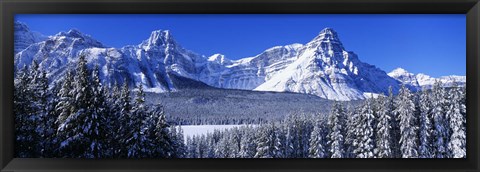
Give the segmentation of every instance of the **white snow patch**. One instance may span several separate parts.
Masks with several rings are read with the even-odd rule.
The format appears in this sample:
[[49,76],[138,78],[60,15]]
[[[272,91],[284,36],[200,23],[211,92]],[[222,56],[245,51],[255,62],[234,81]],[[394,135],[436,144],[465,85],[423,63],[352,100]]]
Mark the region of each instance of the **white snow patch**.
[[363,96],[368,99],[372,98],[385,97],[385,95],[376,93],[365,92],[364,91]]
[[[199,136],[200,136],[203,134],[213,133],[216,130],[222,131],[236,127],[248,126],[246,125],[182,125],[181,127],[184,133],[184,139],[186,142],[188,136],[189,137],[193,137],[194,135]],[[250,126],[254,126],[252,125],[247,125]]]

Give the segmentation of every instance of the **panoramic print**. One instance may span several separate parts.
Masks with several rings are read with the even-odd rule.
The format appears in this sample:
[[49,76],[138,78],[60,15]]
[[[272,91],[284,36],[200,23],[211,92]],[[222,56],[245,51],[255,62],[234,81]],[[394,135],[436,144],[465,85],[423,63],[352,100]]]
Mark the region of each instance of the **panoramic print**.
[[212,15],[194,14],[130,15],[96,15],[84,14],[74,15],[20,14],[15,16],[14,33],[14,81],[15,157],[20,158],[339,158],[466,158],[466,15],[263,15],[258,14]]

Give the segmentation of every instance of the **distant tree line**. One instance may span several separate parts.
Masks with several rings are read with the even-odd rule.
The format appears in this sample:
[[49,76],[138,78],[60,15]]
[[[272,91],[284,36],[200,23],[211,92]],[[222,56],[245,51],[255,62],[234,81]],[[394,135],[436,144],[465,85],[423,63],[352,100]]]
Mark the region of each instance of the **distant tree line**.
[[[15,144],[15,157],[52,157],[85,158],[182,158],[185,154],[182,128],[168,125],[162,106],[149,107],[145,102],[145,94],[141,85],[133,96],[126,80],[121,87],[116,84],[112,87],[103,86],[100,80],[98,65],[92,71],[87,68],[85,56],[80,56],[75,70],[67,70],[65,75],[61,81],[49,82],[46,71],[42,70],[37,62],[33,61],[32,65],[15,72],[14,97],[15,132],[16,137]],[[51,82],[53,86],[48,86]]]
[[345,108],[341,102],[335,102],[329,115],[314,114],[316,115],[295,114],[289,115],[282,121],[234,128],[224,131],[217,131],[203,135],[197,135],[187,138],[187,157],[192,158],[466,158],[466,137],[465,126],[466,122],[465,89],[457,87],[447,88],[442,87],[441,82],[436,82],[432,90],[426,90],[413,94],[403,85],[397,96],[393,96],[390,90],[390,95],[365,100],[363,104],[355,108]]

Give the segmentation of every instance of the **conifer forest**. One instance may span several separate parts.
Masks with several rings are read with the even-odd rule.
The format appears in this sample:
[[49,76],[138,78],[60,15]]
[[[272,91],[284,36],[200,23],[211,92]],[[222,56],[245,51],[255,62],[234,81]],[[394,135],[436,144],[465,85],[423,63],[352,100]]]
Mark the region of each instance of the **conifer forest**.
[[352,105],[346,101],[335,101],[329,105],[328,110],[315,113],[298,111],[290,113],[278,119],[264,120],[253,120],[231,128],[188,137],[184,135],[182,124],[176,121],[175,114],[166,114],[163,104],[146,102],[144,87],[140,85],[132,89],[127,82],[106,85],[100,80],[98,66],[88,67],[85,56],[80,56],[78,62],[67,71],[60,80],[53,82],[35,61],[31,64],[15,71],[14,97],[15,131],[15,156],[25,158],[466,158],[466,87],[461,87],[454,84],[448,87],[437,81],[432,88],[413,92],[403,84],[397,94],[392,93],[363,100]]

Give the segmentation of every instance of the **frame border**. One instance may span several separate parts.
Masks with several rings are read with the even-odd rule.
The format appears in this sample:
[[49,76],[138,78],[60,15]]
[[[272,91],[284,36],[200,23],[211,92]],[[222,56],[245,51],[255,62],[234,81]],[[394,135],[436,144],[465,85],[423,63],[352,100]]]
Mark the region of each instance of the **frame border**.
[[[155,0],[63,0],[2,0],[0,4],[1,17],[0,24],[0,50],[2,59],[0,61],[0,79],[1,83],[0,96],[0,171],[169,171],[280,171],[388,171],[479,171],[480,139],[479,134],[480,128],[478,100],[480,96],[479,88],[480,28],[480,0],[438,0],[434,2],[427,0],[318,0],[314,1],[304,0],[293,1],[289,0]],[[206,14],[410,14],[466,14],[467,34],[467,108],[467,159],[298,159],[142,159],[82,159],[39,159],[13,158],[14,127],[13,122],[13,50],[13,22],[15,14],[54,14],[153,14],[157,13]]]

